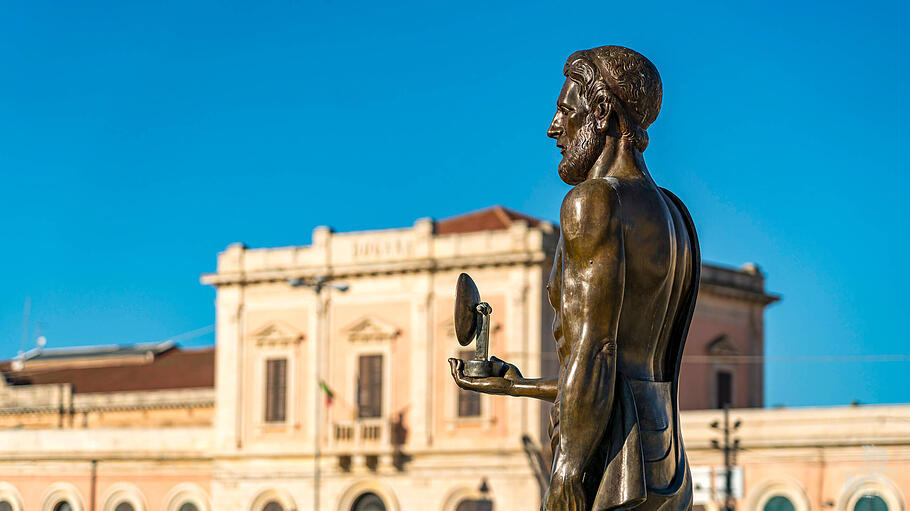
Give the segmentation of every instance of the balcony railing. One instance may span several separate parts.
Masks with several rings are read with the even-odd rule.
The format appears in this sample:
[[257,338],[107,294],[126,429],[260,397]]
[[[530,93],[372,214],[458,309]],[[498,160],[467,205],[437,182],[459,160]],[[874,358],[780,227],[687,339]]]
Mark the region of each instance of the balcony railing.
[[332,445],[338,448],[354,448],[352,449],[390,446],[390,439],[389,435],[390,429],[388,420],[380,418],[374,419],[361,419],[350,421],[340,421],[333,423],[332,436]]

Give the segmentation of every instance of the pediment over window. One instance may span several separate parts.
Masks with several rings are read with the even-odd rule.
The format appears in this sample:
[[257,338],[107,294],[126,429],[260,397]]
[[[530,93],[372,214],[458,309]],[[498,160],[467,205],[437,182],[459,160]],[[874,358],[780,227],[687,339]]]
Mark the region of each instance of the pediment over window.
[[257,345],[281,345],[295,343],[303,340],[305,336],[301,331],[281,321],[273,321],[266,324],[253,332],[249,337],[255,341]]
[[378,318],[371,316],[360,319],[343,329],[342,332],[350,342],[384,341],[393,340],[399,336],[401,331],[398,327]]
[[712,356],[732,356],[739,355],[740,353],[739,349],[731,342],[727,335],[723,334],[710,341],[706,347],[706,352]]

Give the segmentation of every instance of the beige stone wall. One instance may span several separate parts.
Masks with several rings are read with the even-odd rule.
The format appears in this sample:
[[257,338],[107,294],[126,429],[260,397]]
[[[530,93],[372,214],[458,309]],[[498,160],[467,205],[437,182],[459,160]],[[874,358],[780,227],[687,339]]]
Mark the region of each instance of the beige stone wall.
[[130,501],[137,510],[175,510],[186,501],[196,503],[200,510],[211,511],[212,437],[210,428],[193,428],[69,429],[0,431],[0,497],[14,505],[14,511],[49,511],[62,499],[69,501],[76,511],[89,510],[93,500],[98,511],[112,510],[119,502]]
[[[206,388],[104,393],[76,394],[71,393],[68,385],[37,385],[6,387],[6,399],[0,407],[0,429],[95,428],[157,428],[199,426],[211,426],[214,412],[214,390]],[[35,397],[34,402],[28,402],[27,397]]]
[[208,426],[213,424],[214,406],[198,407],[95,411],[85,411],[75,414],[54,412],[20,413],[0,415],[0,429],[42,429],[65,428],[130,428]]
[[[330,290],[325,296],[325,343],[319,348],[323,378],[336,394],[332,406],[323,411],[325,420],[320,438],[323,509],[347,509],[361,490],[370,489],[385,497],[391,509],[454,509],[460,499],[476,494],[484,479],[505,510],[539,505],[539,489],[521,439],[526,435],[540,446],[545,436],[546,408],[536,401],[482,396],[480,417],[457,417],[457,391],[448,372],[447,359],[462,349],[454,339],[452,318],[454,286],[460,271],[469,271],[492,308],[491,353],[520,365],[526,376],[540,376],[545,368],[553,372],[553,342],[549,328],[541,329],[546,319],[542,292],[555,239],[552,227],[530,228],[524,221],[505,231],[433,236],[430,224],[420,220],[413,229],[337,234],[317,228],[311,247],[259,250],[232,247],[219,257],[218,273],[203,280],[218,285],[218,321],[217,446],[212,493],[216,507],[241,502],[249,509],[271,496],[302,509],[312,508],[316,402],[325,399],[314,382],[320,324],[318,299],[310,289],[290,287],[285,279],[330,273],[351,288],[346,294]],[[383,416],[378,420],[358,420],[356,414],[357,359],[361,354],[383,355]],[[263,366],[269,356],[289,359],[288,420],[280,424],[263,423]],[[393,423],[399,421],[406,434],[400,447],[390,443]],[[362,436],[363,427],[379,428],[378,442]],[[236,369],[236,381],[223,381],[224,368]],[[272,469],[268,478],[261,476],[263,465]],[[343,469],[340,461],[350,457],[350,464]],[[338,427],[353,436],[337,435]]]
[[[783,496],[791,500],[797,511],[820,510],[852,511],[857,497],[869,493],[878,494],[889,504],[889,510],[900,511],[906,507],[906,497],[910,486],[910,405],[888,406],[739,410],[731,410],[731,421],[740,420],[742,425],[733,437],[740,439],[742,449],[736,457],[741,468],[745,490],[738,502],[738,509],[761,510],[770,497]],[[719,472],[723,464],[722,454],[710,445],[710,439],[720,439],[720,434],[708,425],[713,421],[724,422],[719,411],[684,412],[682,424],[690,463],[693,467],[711,468]],[[716,502],[703,502],[712,510],[719,508]]]
[[[479,487],[485,482],[497,510],[539,508],[539,490],[525,460],[515,455],[467,452],[459,455],[447,454],[423,455],[415,459],[407,472],[398,472],[392,469],[381,469],[374,472],[362,468],[343,473],[329,464],[324,467],[320,503],[323,510],[350,510],[354,500],[365,492],[373,492],[383,498],[389,511],[426,510],[454,511],[461,499],[480,497]],[[217,509],[259,510],[266,500],[273,499],[283,503],[289,511],[314,509],[312,458],[284,457],[268,459],[265,465],[262,459],[216,463],[216,471],[226,473],[217,479],[213,505]],[[263,474],[263,466],[269,466],[270,472]]]

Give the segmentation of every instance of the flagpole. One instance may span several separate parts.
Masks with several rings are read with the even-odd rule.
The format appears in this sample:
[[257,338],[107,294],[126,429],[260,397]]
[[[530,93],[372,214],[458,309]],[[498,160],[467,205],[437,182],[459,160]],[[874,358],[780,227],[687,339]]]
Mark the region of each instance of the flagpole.
[[323,344],[327,342],[325,338],[326,329],[324,324],[327,310],[326,302],[322,292],[326,289],[335,289],[342,292],[348,291],[348,285],[330,283],[326,277],[318,277],[310,281],[299,279],[288,279],[287,283],[293,287],[306,287],[314,291],[317,299],[317,326],[315,353],[314,414],[314,511],[320,511],[321,461],[322,411],[320,391],[320,384],[322,380],[322,352]]

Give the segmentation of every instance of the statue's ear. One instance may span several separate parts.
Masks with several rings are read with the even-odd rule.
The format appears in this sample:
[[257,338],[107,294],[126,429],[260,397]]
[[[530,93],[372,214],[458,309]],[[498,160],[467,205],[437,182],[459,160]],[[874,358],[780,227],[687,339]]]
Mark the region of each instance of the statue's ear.
[[611,103],[605,98],[600,98],[594,105],[593,114],[595,125],[599,132],[604,132],[608,130],[610,126],[610,118],[616,113]]

